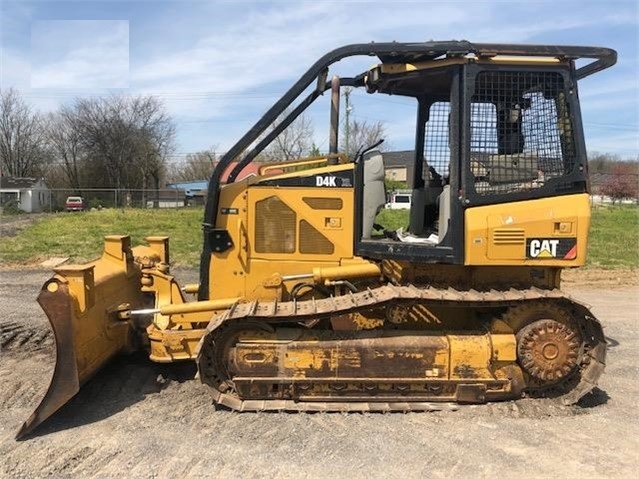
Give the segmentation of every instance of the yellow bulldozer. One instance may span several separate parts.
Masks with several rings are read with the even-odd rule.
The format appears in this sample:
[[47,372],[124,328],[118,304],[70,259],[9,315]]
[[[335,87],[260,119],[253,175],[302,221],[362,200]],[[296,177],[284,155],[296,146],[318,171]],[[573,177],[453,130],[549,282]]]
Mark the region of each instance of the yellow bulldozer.
[[[155,362],[196,361],[199,379],[209,388],[215,403],[237,411],[431,411],[450,403],[475,403],[531,397],[553,397],[572,405],[594,388],[604,369],[606,344],[600,323],[587,308],[560,291],[561,271],[585,263],[590,216],[587,164],[577,81],[616,63],[616,51],[604,48],[545,45],[476,44],[465,41],[354,44],[335,49],[318,60],[223,157],[210,178],[204,216],[199,283],[180,286],[170,271],[169,238],[148,236],[146,245],[132,246],[128,236],[106,236],[103,256],[87,264],[58,267],[37,297],[55,332],[57,359],[51,384],[39,406],[16,435],[24,437],[70,399],[112,357],[143,348]],[[410,213],[405,228],[393,232],[377,222],[386,202],[384,153],[377,143],[351,156],[339,152],[338,134],[341,88],[362,89],[376,97],[400,96],[414,106],[414,145],[410,175]],[[238,180],[239,173],[304,111],[327,91],[330,105],[329,154],[260,166],[258,175]],[[377,64],[354,76],[329,75],[329,66],[353,56],[377,57]]]

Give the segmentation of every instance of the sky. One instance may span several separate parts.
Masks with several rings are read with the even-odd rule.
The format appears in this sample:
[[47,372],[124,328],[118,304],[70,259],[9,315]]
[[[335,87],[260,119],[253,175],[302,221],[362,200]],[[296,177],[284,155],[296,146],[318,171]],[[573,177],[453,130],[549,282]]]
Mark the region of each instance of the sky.
[[[625,158],[639,159],[639,6],[635,0],[523,1],[486,0],[464,1],[368,1],[346,0],[283,1],[153,0],[68,1],[48,0],[32,1],[0,0],[0,89],[17,88],[34,108],[43,112],[53,111],[77,97],[118,94],[154,94],[163,100],[177,127],[175,162],[188,153],[211,148],[223,153],[236,142],[320,56],[344,44],[395,41],[463,40],[490,43],[522,43],[600,46],[616,49],[619,55],[616,66],[585,79],[578,85],[588,152],[610,153]],[[393,120],[387,139],[394,149],[411,149],[414,117],[403,99],[395,97],[370,108],[366,93],[353,92],[351,118],[371,122]],[[315,144],[323,151],[328,150],[327,109],[323,104],[309,113],[315,129]],[[341,76],[354,75],[373,65],[374,57],[340,62]]]

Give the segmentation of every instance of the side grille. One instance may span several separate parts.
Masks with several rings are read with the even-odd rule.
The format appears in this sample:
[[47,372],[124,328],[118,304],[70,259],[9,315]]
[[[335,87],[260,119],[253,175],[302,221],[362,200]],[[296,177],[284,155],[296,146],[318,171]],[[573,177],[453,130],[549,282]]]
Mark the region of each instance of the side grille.
[[296,216],[295,212],[276,196],[273,196],[257,202],[256,204],[255,251],[261,253],[291,253],[295,252],[296,237]]
[[521,245],[525,244],[525,233],[523,229],[515,228],[502,228],[493,230],[492,236],[492,240],[493,244],[498,245]]
[[313,209],[320,210],[342,210],[343,202],[341,198],[334,198],[312,197],[304,197],[303,201]]
[[307,254],[333,254],[334,250],[334,245],[320,232],[314,228],[311,224],[304,220],[300,220],[300,252]]

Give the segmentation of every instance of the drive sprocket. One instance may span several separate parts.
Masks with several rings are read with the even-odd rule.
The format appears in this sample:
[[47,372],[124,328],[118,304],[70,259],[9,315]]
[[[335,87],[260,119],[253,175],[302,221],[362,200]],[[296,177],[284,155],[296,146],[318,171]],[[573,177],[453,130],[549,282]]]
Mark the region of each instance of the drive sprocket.
[[600,325],[584,306],[572,301],[547,299],[527,302],[509,308],[501,318],[517,336],[517,361],[524,373],[526,383],[525,394],[535,397],[561,397],[563,404],[574,404],[594,387],[605,366],[605,343]]
[[578,364],[581,340],[579,334],[568,325],[551,319],[543,319],[524,326],[517,334],[517,355],[522,368],[533,377],[548,384],[560,380],[572,373]]

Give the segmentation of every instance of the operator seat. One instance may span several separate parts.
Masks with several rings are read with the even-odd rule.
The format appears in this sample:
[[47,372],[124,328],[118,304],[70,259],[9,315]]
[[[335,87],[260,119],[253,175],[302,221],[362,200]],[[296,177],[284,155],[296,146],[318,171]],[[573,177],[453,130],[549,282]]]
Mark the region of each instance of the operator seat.
[[362,239],[370,239],[371,237],[375,218],[386,202],[385,181],[385,173],[382,153],[378,150],[371,150],[364,154],[363,160],[364,164],[363,202],[362,215]]

